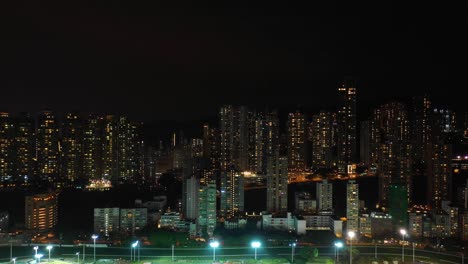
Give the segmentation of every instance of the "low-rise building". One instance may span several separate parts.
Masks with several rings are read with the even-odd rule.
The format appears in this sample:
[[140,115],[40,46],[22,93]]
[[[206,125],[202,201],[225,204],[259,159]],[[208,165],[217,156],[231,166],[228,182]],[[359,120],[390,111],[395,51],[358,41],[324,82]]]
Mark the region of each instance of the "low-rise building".
[[266,213],[262,215],[262,228],[266,230],[271,229],[276,230],[280,230],[294,232],[298,234],[306,234],[306,221],[303,217],[297,218],[299,217],[294,216],[289,212],[285,215],[279,216],[275,216],[271,214]]

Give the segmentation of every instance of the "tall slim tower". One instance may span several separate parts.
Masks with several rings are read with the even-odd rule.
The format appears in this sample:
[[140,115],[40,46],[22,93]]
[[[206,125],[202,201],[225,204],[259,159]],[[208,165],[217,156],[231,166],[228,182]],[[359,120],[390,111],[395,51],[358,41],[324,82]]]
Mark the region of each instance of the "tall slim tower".
[[231,217],[235,216],[235,215],[244,211],[244,181],[243,174],[238,172],[233,167],[229,170],[221,172],[221,196],[220,213],[222,216]]
[[374,110],[372,123],[371,140],[372,151],[371,156],[371,162],[377,165],[377,171],[379,179],[379,201],[382,206],[387,206],[388,202],[389,188],[391,184],[401,184],[406,187],[407,196],[410,200],[412,191],[412,145],[410,139],[409,121],[408,114],[403,104],[393,102],[382,105]]
[[199,212],[198,223],[200,227],[200,231],[201,235],[207,234],[210,238],[213,236],[216,225],[216,186],[214,182],[212,182],[207,184],[200,187],[199,196]]
[[184,199],[183,201],[186,205],[182,207],[186,209],[185,210],[184,214],[186,219],[190,219],[194,220],[198,218],[199,214],[199,189],[200,189],[198,180],[195,176],[191,176],[184,181],[186,193],[184,193]]
[[288,197],[287,193],[288,185],[288,162],[286,156],[281,156],[280,157],[278,153],[274,156],[270,157],[268,164],[267,175],[267,211],[274,213],[287,212],[287,201]]
[[75,113],[68,113],[65,117],[62,124],[61,156],[61,179],[69,183],[72,183],[83,177],[82,172],[82,161],[83,153],[82,149],[83,137],[83,126],[81,118]]
[[288,132],[287,136],[288,144],[288,156],[289,170],[295,172],[301,172],[305,170],[306,166],[306,122],[304,114],[298,111],[294,113],[290,113],[288,117]]
[[14,134],[15,130],[13,120],[8,113],[4,112],[0,112],[0,182],[11,181],[13,179],[15,160],[14,153]]
[[17,181],[22,182],[28,182],[33,175],[34,171],[34,165],[33,160],[36,156],[35,147],[34,120],[28,113],[20,113],[16,121],[15,134],[15,140],[16,164],[15,169],[16,173]]
[[338,111],[337,121],[338,125],[337,143],[338,169],[340,173],[346,173],[348,165],[356,161],[356,127],[357,123],[356,110],[356,86],[354,81],[345,81],[339,86],[338,90],[340,94],[341,101],[341,105]]
[[413,98],[413,111],[411,131],[411,136],[413,140],[413,144],[414,148],[413,150],[414,156],[416,161],[420,161],[426,163],[430,160],[430,156],[432,156],[428,152],[432,143],[432,104],[430,99],[427,95],[425,96],[419,96]]
[[103,178],[110,181],[110,175],[104,175],[103,169],[104,165],[104,140],[105,142],[104,134],[105,124],[104,117],[99,115],[90,114],[84,123],[83,136],[83,177],[86,179],[97,180]]
[[37,138],[36,151],[37,155],[38,171],[40,175],[43,179],[58,184],[59,160],[59,135],[58,126],[55,115],[50,111],[43,111],[38,114],[37,121],[37,133],[36,131]]
[[433,144],[430,148],[430,153],[432,153],[431,159],[427,165],[427,178],[428,182],[427,187],[428,187],[427,194],[428,195],[427,200],[432,207],[436,209],[441,209],[443,200],[451,200],[450,190],[450,186],[452,174],[452,145],[441,142]]
[[319,114],[313,116],[309,131],[310,131],[309,137],[312,142],[312,163],[314,167],[321,168],[328,168],[332,166],[332,126],[333,122],[331,113],[321,111]]
[[319,212],[323,214],[332,214],[333,212],[333,185],[326,180],[322,180],[322,182],[318,182],[316,186],[316,198]]
[[249,131],[248,112],[247,108],[243,106],[239,107],[235,107],[231,105],[227,105],[220,108],[220,158],[221,170],[227,170],[233,165],[237,170],[243,171],[248,170],[249,166],[248,162],[249,160]]
[[347,186],[347,207],[346,211],[347,223],[347,230],[349,231],[353,231],[359,234],[358,230],[359,224],[359,185],[353,180],[349,180]]

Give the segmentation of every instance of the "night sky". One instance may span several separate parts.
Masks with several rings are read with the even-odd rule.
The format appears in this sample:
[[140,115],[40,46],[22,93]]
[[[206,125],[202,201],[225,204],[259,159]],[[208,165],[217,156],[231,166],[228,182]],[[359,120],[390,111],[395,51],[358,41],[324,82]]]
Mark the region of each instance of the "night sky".
[[303,6],[293,3],[279,5],[269,2],[260,7],[233,5],[203,5],[179,1],[176,6],[170,7],[163,4],[143,4],[140,0],[125,4],[118,1],[105,1],[98,5],[85,1],[11,1],[10,6],[0,8],[1,32],[0,41],[0,110],[13,112],[24,111],[37,111],[47,107],[60,112],[72,110],[126,113],[145,122],[156,120],[200,120],[216,114],[219,105],[226,103],[282,107],[301,105],[313,109],[328,108],[336,105],[336,85],[342,78],[352,78],[358,81],[360,109],[391,99],[431,92],[436,101],[463,110],[464,99],[456,90],[466,89],[466,40],[467,20],[462,8],[442,0],[434,4],[415,5],[404,1],[399,4],[388,1],[374,1],[371,5],[349,0],[343,3],[333,1],[308,1],[321,3]]

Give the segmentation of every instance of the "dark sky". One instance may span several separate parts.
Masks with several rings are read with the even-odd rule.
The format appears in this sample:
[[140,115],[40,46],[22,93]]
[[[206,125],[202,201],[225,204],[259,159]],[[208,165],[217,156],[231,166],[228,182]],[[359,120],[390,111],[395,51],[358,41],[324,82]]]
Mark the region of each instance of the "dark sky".
[[415,5],[402,0],[400,5],[389,1],[374,1],[370,5],[353,1],[307,1],[321,3],[304,5],[282,2],[280,6],[270,2],[254,7],[232,5],[204,5],[174,1],[158,1],[162,3],[173,2],[173,7],[154,3],[150,5],[135,1],[125,4],[118,1],[102,1],[97,5],[89,1],[7,1],[13,6],[1,7],[0,66],[0,110],[13,111],[36,111],[46,107],[59,111],[72,110],[127,113],[144,121],[199,119],[215,114],[219,105],[224,103],[270,105],[282,107],[300,104],[312,108],[330,107],[336,104],[336,85],[342,78],[357,79],[361,106],[404,96],[431,93],[436,100],[461,109],[466,98],[453,95],[466,88],[466,35],[468,23],[463,7],[441,1],[434,4]]

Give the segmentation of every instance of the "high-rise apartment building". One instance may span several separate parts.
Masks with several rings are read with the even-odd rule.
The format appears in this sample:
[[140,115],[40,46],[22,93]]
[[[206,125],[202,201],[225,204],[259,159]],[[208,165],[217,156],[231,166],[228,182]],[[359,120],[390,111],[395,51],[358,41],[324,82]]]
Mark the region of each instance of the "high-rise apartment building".
[[139,231],[146,227],[147,223],[147,208],[124,208],[120,209],[120,231],[122,232],[126,232],[131,234],[135,234],[136,231]]
[[319,213],[324,214],[332,214],[333,212],[333,184],[328,182],[327,180],[322,180],[321,182],[317,182],[316,187],[316,197]]
[[12,118],[9,113],[4,112],[0,112],[0,182],[13,181],[15,165],[15,159],[14,155],[15,153],[14,149],[15,137],[15,130]]
[[356,107],[356,86],[354,81],[346,81],[339,85],[338,89],[340,96],[341,102],[337,117],[337,149],[338,169],[340,173],[344,174],[347,170],[347,166],[356,161],[356,128],[357,124]]
[[306,122],[305,115],[298,111],[294,112],[296,113],[291,113],[288,115],[287,134],[288,158],[288,166],[290,171],[297,172],[303,172],[306,167],[306,156],[307,152],[306,145]]
[[25,197],[25,227],[30,230],[37,232],[48,232],[54,229],[58,222],[58,193],[53,192],[51,193],[47,193],[28,196]]
[[61,180],[73,185],[79,178],[83,178],[82,170],[83,144],[83,123],[81,118],[75,113],[68,113],[64,118],[61,131],[62,133],[62,138],[60,146],[60,150],[61,158],[60,162],[61,166],[60,170],[61,172]]
[[116,207],[112,208],[94,208],[94,233],[101,234],[107,237],[109,237],[112,233],[120,231],[120,209]]
[[347,200],[346,204],[347,204],[346,210],[347,226],[347,230],[349,231],[353,231],[357,233],[358,233],[359,223],[359,185],[353,180],[349,180],[347,186],[346,190],[347,194]]
[[198,198],[200,186],[199,185],[199,181],[196,177],[192,175],[192,176],[187,178],[184,180],[185,188],[185,192],[183,195],[183,201],[184,205],[183,208],[185,209],[184,216],[186,219],[190,219],[194,220],[198,218],[199,214],[199,196]]
[[33,118],[27,113],[20,113],[16,120],[15,133],[15,152],[16,164],[15,168],[16,170],[17,182],[22,182],[27,183],[34,174],[34,159],[36,158],[35,145],[34,122]]
[[411,199],[412,187],[412,147],[410,139],[409,121],[408,114],[403,104],[393,102],[382,105],[374,110],[370,134],[371,138],[371,163],[377,166],[377,172],[379,179],[379,201],[381,206],[388,206],[388,201],[389,189],[390,185],[394,183],[402,184],[407,188],[408,199]]
[[199,209],[198,224],[200,228],[199,232],[202,236],[206,234],[210,237],[213,236],[216,225],[216,204],[217,206],[216,199],[216,187],[215,183],[211,182],[201,186],[199,190]]
[[39,113],[37,117],[36,140],[36,150],[37,156],[38,172],[42,179],[58,184],[59,182],[58,178],[59,166],[59,127],[55,115],[50,111],[44,111]]
[[436,143],[429,146],[429,153],[431,153],[431,158],[426,165],[426,170],[428,183],[427,186],[428,187],[427,194],[428,195],[427,200],[430,205],[437,209],[441,209],[443,199],[444,200],[451,200],[451,186],[450,186],[452,174],[452,145],[441,142],[440,143]]
[[332,135],[333,117],[331,113],[321,111],[319,114],[313,116],[310,125],[309,123],[310,129],[309,138],[311,139],[312,145],[312,165],[317,168],[330,168],[332,165]]
[[274,213],[282,213],[287,212],[288,186],[288,161],[286,156],[281,156],[277,155],[270,157],[268,162],[267,175],[267,211]]
[[221,171],[221,188],[220,213],[222,216],[231,217],[235,216],[235,215],[244,211],[244,175],[233,168],[226,171]]
[[103,172],[104,160],[103,161],[104,143],[104,127],[105,129],[104,117],[94,114],[90,114],[84,123],[83,133],[82,168],[83,178],[91,180],[97,180],[103,178],[110,181],[109,175],[105,176]]
[[237,171],[244,171],[249,169],[249,125],[248,118],[249,114],[247,108],[243,106],[237,107],[231,105],[227,105],[220,108],[220,160],[221,170],[229,170],[233,165]]

